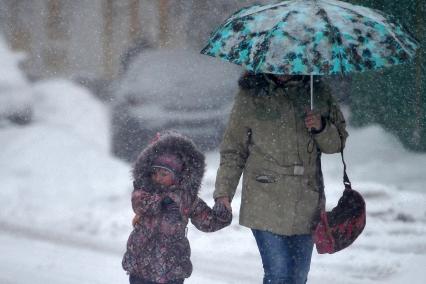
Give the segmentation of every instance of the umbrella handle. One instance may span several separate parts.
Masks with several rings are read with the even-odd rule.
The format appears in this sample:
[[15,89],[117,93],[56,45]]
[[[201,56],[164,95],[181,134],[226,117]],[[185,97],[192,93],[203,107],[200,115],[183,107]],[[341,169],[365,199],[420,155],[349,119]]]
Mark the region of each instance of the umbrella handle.
[[310,78],[310,83],[311,99],[311,110],[315,109],[314,108],[314,104],[313,89],[313,76],[311,73]]

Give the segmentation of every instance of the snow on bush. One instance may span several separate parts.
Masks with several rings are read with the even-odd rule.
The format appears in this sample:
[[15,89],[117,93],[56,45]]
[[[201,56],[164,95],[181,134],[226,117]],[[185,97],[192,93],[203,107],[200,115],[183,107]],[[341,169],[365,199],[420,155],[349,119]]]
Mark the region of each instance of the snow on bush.
[[7,118],[17,123],[27,123],[31,116],[32,94],[29,84],[18,66],[23,57],[23,54],[15,53],[10,50],[2,37],[0,35],[0,61],[2,65],[0,69],[0,120]]

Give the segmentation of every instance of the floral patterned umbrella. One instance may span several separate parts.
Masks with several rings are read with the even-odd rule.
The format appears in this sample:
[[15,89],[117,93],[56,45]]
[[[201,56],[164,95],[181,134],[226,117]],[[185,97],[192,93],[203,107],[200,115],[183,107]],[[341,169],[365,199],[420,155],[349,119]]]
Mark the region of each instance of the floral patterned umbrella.
[[293,1],[283,1],[276,4],[258,5],[243,9],[233,15],[213,33],[207,46],[202,50],[203,54],[221,58],[244,67],[254,72],[281,74],[310,74],[314,75],[345,74],[352,72],[383,68],[392,65],[403,63],[414,57],[418,42],[391,17],[379,11],[334,0],[295,0]]
[[418,43],[394,18],[379,11],[335,0],[294,0],[265,5],[256,5],[240,10],[234,14],[213,33],[207,45],[200,53],[222,59],[240,65],[253,72],[258,73],[319,75],[344,74],[378,69],[407,62],[415,56]]

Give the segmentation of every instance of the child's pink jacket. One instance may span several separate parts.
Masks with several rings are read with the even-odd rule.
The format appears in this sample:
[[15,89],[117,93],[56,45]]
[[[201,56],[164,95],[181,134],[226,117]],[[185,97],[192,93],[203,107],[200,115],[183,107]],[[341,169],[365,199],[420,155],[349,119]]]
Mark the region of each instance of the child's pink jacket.
[[[226,218],[220,217],[202,200],[198,196],[198,192],[205,169],[204,155],[198,151],[191,141],[178,135],[169,134],[161,137],[143,151],[135,164],[133,172],[135,188],[132,194],[132,206],[135,213],[140,217],[128,239],[126,252],[123,258],[123,268],[130,274],[153,282],[164,283],[176,279],[181,279],[189,277],[192,271],[192,265],[190,259],[190,246],[186,234],[186,228],[189,220],[200,230],[206,232],[216,231],[230,224],[232,218],[231,214]],[[151,181],[151,165],[156,156],[165,152],[174,153],[180,155],[184,162],[184,169],[181,175],[181,181],[178,185],[165,189],[158,188]],[[167,196],[169,203],[164,201]]]

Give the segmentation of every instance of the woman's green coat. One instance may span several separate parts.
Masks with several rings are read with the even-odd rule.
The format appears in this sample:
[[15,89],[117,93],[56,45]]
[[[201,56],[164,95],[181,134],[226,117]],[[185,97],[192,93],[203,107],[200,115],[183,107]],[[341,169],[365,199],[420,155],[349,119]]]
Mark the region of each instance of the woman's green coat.
[[316,111],[320,111],[324,127],[321,132],[314,134],[309,132],[304,123],[305,114],[310,105],[310,85],[302,82],[292,82],[284,86],[279,86],[272,80],[265,76],[266,87],[242,88],[236,98],[220,150],[220,162],[215,187],[214,198],[225,197],[233,198],[241,176],[243,173],[240,224],[250,228],[268,231],[282,235],[309,234],[317,221],[323,185],[320,158],[322,153],[332,154],[340,152],[348,135],[345,129],[345,120],[337,104],[331,95],[327,86],[320,84],[315,91],[314,99]]

